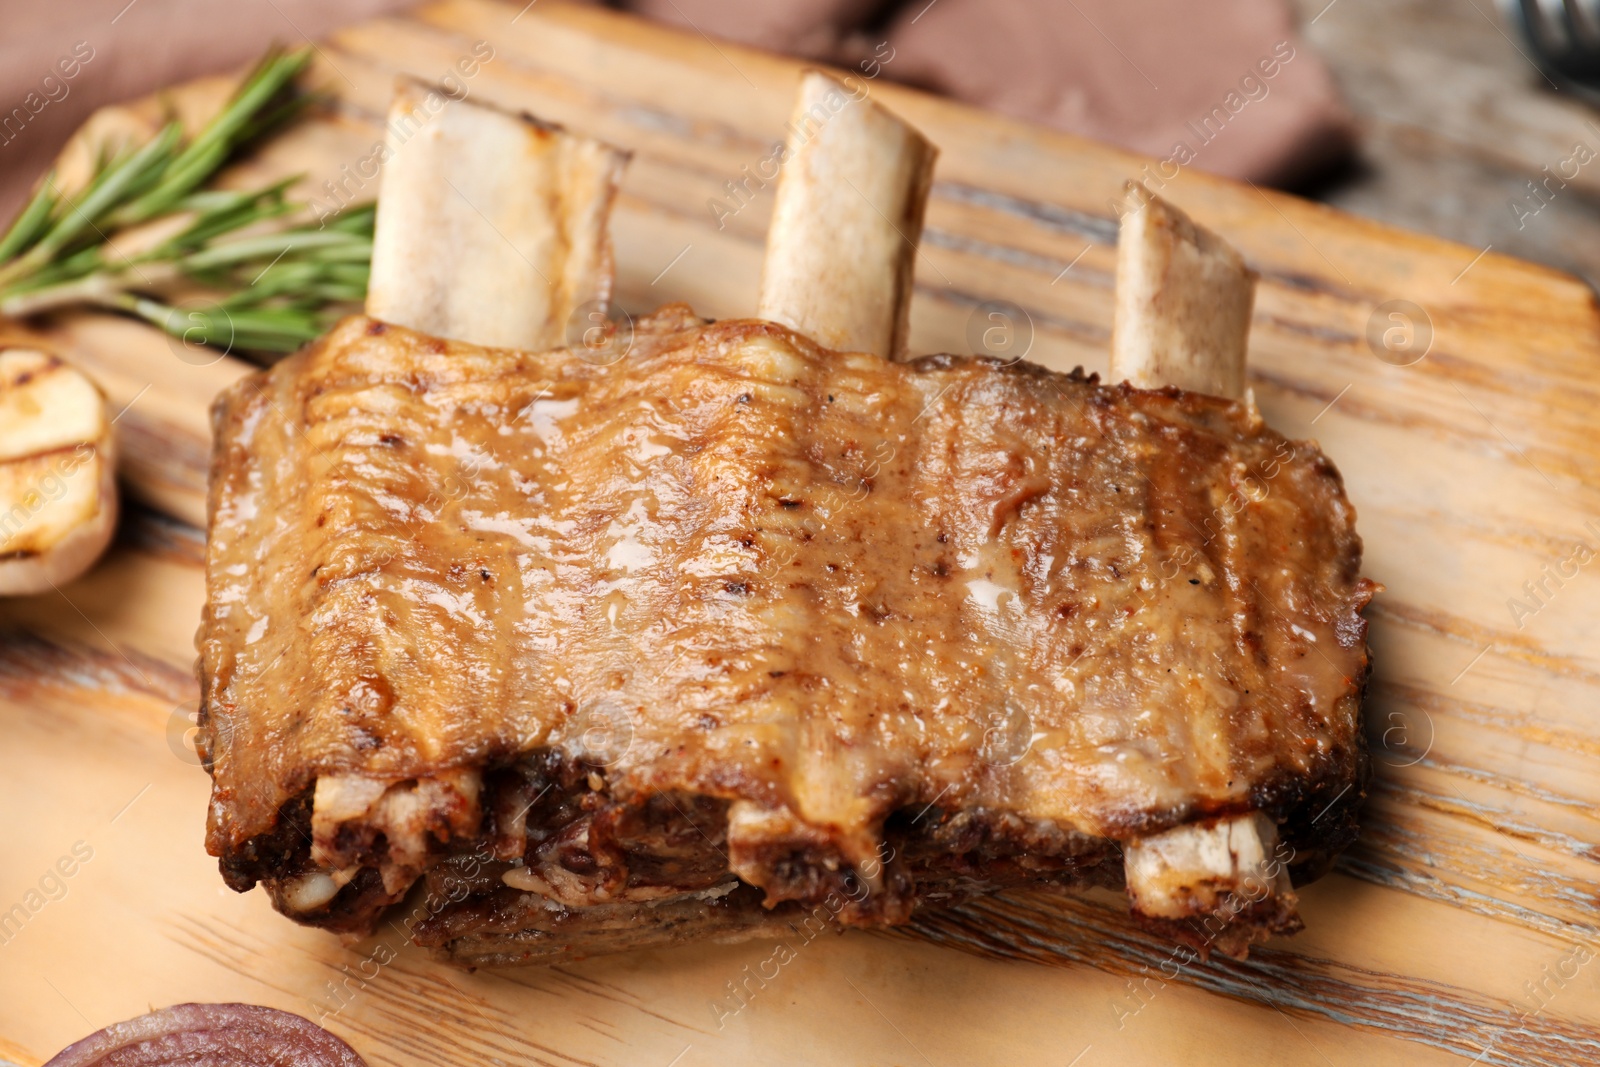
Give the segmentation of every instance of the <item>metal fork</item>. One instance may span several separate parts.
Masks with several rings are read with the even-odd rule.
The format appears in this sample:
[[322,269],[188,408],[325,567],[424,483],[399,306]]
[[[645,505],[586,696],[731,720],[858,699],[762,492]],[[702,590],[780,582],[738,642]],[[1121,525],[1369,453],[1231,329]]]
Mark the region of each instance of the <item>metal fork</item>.
[[1506,17],[1529,44],[1534,62],[1552,82],[1600,105],[1600,0],[1499,0]]

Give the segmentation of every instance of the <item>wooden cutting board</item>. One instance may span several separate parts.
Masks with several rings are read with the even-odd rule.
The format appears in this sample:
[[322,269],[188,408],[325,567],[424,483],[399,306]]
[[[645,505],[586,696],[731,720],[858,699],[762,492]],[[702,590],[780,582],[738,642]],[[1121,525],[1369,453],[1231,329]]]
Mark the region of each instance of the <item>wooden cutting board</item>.
[[[0,605],[0,730],[0,1056],[31,1066],[91,1029],[176,1001],[241,999],[320,1018],[377,1064],[1065,1064],[1405,1063],[1567,1064],[1600,1062],[1600,442],[1600,313],[1577,280],[1518,261],[1370,224],[1302,201],[1186,171],[1160,190],[1239,246],[1262,275],[1251,350],[1251,384],[1270,423],[1293,437],[1315,437],[1341,468],[1361,517],[1368,573],[1388,586],[1369,611],[1377,667],[1368,712],[1376,767],[1362,839],[1332,875],[1303,891],[1304,934],[1256,949],[1249,960],[1182,965],[1166,946],[1133,929],[1118,898],[996,897],[897,933],[650,952],[543,970],[462,973],[403,946],[394,928],[350,947],[275,916],[261,895],[228,892],[200,844],[208,784],[184,741],[195,699],[192,638],[203,596],[201,558],[208,399],[247,367],[194,352],[126,320],[76,315],[47,324],[52,340],[97,375],[116,402],[133,511],[109,560],[61,593]],[[316,76],[338,98],[334,110],[279,137],[232,175],[238,182],[303,171],[324,204],[376,194],[373,152],[394,75],[440,79],[486,43],[494,52],[464,84],[484,99],[528,110],[635,150],[614,226],[624,306],[636,312],[678,298],[715,317],[751,313],[772,189],[750,181],[745,206],[729,197],[781,139],[798,65],[588,8],[450,0],[407,16],[360,25],[320,44]],[[873,81],[870,90],[942,146],[913,310],[913,349],[967,352],[983,342],[996,299],[1015,304],[1010,325],[1032,335],[1029,357],[1052,367],[1105,369],[1116,233],[1109,201],[1143,159]],[[175,91],[186,114],[215,105],[222,82]],[[96,122],[152,121],[150,104]]]

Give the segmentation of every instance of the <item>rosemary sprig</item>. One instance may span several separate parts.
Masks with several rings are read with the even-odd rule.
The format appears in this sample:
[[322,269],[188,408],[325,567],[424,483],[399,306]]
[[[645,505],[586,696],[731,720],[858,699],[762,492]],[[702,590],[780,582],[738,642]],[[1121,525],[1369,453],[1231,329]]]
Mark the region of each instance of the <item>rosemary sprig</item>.
[[[306,207],[286,198],[294,178],[245,192],[201,188],[245,144],[297,114],[313,97],[293,91],[292,84],[311,59],[310,47],[292,51],[268,50],[218,115],[186,142],[180,124],[170,121],[146,143],[101,154],[84,189],[67,197],[50,172],[0,241],[0,314],[19,317],[71,305],[94,305],[134,314],[185,340],[267,352],[289,351],[323,333],[340,306],[359,302],[365,295],[372,245],[373,208],[351,209],[327,226],[291,225]],[[115,251],[110,240],[122,232],[168,220],[178,230],[141,253]],[[196,301],[179,297],[197,289],[214,294]]]

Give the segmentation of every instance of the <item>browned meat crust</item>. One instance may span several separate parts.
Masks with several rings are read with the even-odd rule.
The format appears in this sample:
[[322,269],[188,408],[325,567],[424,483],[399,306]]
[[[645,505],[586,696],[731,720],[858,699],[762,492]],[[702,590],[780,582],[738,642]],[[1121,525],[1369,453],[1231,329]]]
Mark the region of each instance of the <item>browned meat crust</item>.
[[[1233,814],[1263,811],[1278,826],[1290,870],[1313,876],[1352,836],[1365,762],[1359,712],[1367,665],[1359,541],[1337,471],[1315,446],[1276,435],[1245,405],[1173,390],[1140,391],[1021,365],[939,355],[909,365],[829,352],[768,322],[703,323],[676,305],[640,322],[630,357],[602,368],[568,354],[478,350],[358,318],[218,401],[206,617],[198,640],[205,702],[201,748],[215,780],[207,843],[235,889],[266,879],[283,911],[333,929],[361,929],[426,873],[432,894],[418,936],[479,960],[760,928],[838,897],[837,923],[901,922],[915,907],[1009,884],[1118,884],[1119,843]],[[1293,914],[1242,908],[1232,920],[1249,929],[1292,929]],[[533,781],[548,790],[517,810]],[[478,868],[451,886],[465,857]]]
[[[737,937],[787,929],[811,919],[828,927],[904,918],[915,906],[938,907],[984,892],[1024,886],[1119,886],[1122,860],[1111,842],[982,811],[902,810],[886,821],[881,857],[886,880],[899,883],[892,892],[874,892],[851,868],[829,867],[819,840],[773,842],[752,858],[729,854],[727,802],[659,793],[641,806],[622,805],[592,790],[587,770],[546,752],[496,776],[496,797],[482,839],[492,846],[477,854],[456,854],[430,869],[413,933],[417,941],[468,962],[526,961],[709,937]],[[507,885],[507,873],[521,870],[597,876],[572,901]],[[729,874],[730,862],[760,872],[760,885],[783,902],[768,908],[762,890]],[[526,811],[526,845],[507,839],[504,812]],[[883,915],[883,902],[900,902],[905,915]],[[512,861],[491,858],[495,852],[516,854]]]

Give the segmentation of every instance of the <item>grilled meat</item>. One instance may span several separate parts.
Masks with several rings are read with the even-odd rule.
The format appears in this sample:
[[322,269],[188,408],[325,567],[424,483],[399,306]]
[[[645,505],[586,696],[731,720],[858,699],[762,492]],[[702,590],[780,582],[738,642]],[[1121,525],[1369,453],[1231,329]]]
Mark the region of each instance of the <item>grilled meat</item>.
[[801,81],[755,319],[708,324],[677,304],[638,321],[630,347],[603,317],[611,283],[605,218],[626,153],[517,115],[400,84],[389,129],[405,131],[385,169],[368,314],[222,396],[216,410],[200,748],[215,781],[207,841],[235,889],[264,883],[282,912],[335,931],[363,931],[414,888],[403,922],[416,939],[468,964],[522,962],[694,939],[901,922],[917,911],[1016,886],[1125,886],[1136,918],[1198,949],[1242,953],[1253,939],[1298,928],[1292,880],[1316,876],[1353,836],[1365,764],[1359,716],[1367,665],[1358,541],[1337,472],[1314,446],[1272,433],[1242,391],[1255,275],[1226,243],[1138,187],[1121,226],[1111,385],[1018,363],[943,355],[899,363],[934,147],[891,113],[814,71]]
[[[1166,870],[1187,870],[1175,830],[1224,826],[1224,867],[1311,874],[1350,839],[1365,759],[1359,711],[1367,664],[1359,542],[1336,469],[1313,445],[1278,436],[1243,402],[948,355],[906,363],[829,351],[781,325],[755,320],[706,323],[677,305],[640,320],[628,358],[600,367],[563,348],[540,353],[479,348],[360,318],[224,395],[216,407],[207,608],[199,644],[204,697],[202,752],[215,781],[206,841],[235,889],[264,881],[280,909],[307,923],[361,931],[421,878],[427,886],[415,933],[469,961],[495,962],[767,930],[783,922],[883,923],[978,892],[1019,885],[1122,885],[1126,865],[1153,893]],[[1236,951],[1252,937],[1297,926],[1286,885],[1262,903],[1232,887],[1168,886],[1190,909],[1141,908],[1147,919],[1192,942],[1183,914],[1223,917],[1205,943]]]

